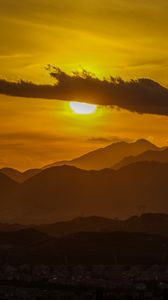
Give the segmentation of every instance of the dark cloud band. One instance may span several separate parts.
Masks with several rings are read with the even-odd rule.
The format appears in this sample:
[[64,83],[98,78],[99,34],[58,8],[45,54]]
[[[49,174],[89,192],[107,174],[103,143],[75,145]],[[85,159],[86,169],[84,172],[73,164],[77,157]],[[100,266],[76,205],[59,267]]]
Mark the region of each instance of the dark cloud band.
[[135,80],[125,81],[120,78],[115,78],[111,77],[109,80],[105,79],[102,80],[91,74],[86,71],[80,73],[74,72],[70,75],[57,68],[53,67],[49,68],[50,74],[56,81],[56,85],[39,85],[24,81],[16,82],[11,82],[4,80],[0,80],[0,93],[7,95],[20,97],[39,98],[72,101],[79,101],[98,104],[99,105],[115,106],[139,113],[143,113],[163,115],[168,115],[168,89],[149,79],[144,78]]

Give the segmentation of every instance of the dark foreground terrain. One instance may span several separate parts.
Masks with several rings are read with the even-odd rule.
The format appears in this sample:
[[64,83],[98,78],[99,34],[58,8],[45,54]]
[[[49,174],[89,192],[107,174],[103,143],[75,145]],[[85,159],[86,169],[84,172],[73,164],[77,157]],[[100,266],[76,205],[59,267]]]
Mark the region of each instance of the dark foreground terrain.
[[107,299],[138,299],[167,299],[168,287],[167,281],[168,279],[168,271],[167,266],[158,266],[136,265],[132,266],[128,265],[63,265],[56,266],[46,265],[37,265],[33,266],[29,265],[21,265],[17,266],[9,265],[1,265],[0,286],[0,299],[49,299],[47,300],[58,299],[86,299],[90,300],[94,299],[98,300]]
[[30,225],[8,224],[0,223],[0,299],[76,299],[98,299],[168,299],[167,293],[168,285],[168,215],[164,214],[144,214],[140,216],[135,216],[125,220],[111,219],[93,216],[94,217],[78,218],[65,222],[57,222],[52,224]]
[[57,237],[52,237],[37,231],[34,229],[25,229],[20,231],[0,233],[0,263],[21,264],[101,264],[168,264],[168,237],[153,234],[122,232],[83,232],[65,236]]

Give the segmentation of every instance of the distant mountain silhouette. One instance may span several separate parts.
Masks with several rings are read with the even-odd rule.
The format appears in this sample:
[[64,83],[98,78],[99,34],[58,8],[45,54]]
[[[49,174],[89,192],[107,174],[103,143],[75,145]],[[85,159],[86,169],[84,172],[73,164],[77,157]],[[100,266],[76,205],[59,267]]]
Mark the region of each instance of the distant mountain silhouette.
[[114,219],[106,218],[99,216],[80,217],[70,220],[46,224],[34,225],[33,224],[27,225],[0,223],[0,232],[14,232],[19,231],[23,232],[30,228],[43,233],[48,236],[59,237],[74,234],[81,232],[116,232],[120,231],[125,232],[137,232],[149,234],[157,234],[161,235],[168,236],[168,214],[146,213],[139,216],[132,216],[127,219],[122,220],[116,218]]
[[121,230],[120,222],[121,223],[123,222],[122,221],[105,218],[97,216],[92,216],[88,217],[80,217],[73,219],[69,221],[64,221],[51,224],[47,224],[36,226],[37,230],[41,231],[47,234],[54,236],[60,236],[77,233],[80,232],[93,232],[114,231]]
[[38,169],[30,169],[23,172],[21,172],[15,169],[11,168],[2,168],[1,170],[0,168],[0,172],[6,175],[10,178],[17,182],[23,182],[30,178],[31,177],[37,174],[42,170]]
[[118,170],[108,169],[97,171],[88,171],[69,166],[54,167],[46,169],[22,183],[18,185],[2,173],[0,177],[0,193],[1,197],[0,208],[0,219],[4,222],[31,223],[40,223],[71,219],[83,214],[86,215],[100,215],[106,217],[115,217],[124,218],[139,213],[139,211],[162,212],[168,212],[168,205],[167,201],[168,195],[167,181],[168,175],[168,164],[164,164],[156,162],[140,162],[129,165]]
[[155,234],[164,235],[168,236],[168,214],[163,214],[165,213],[159,214],[145,213],[147,214],[143,214],[139,217],[135,216],[128,219],[129,220],[121,221],[123,223],[122,226],[123,230],[131,232],[142,232],[150,234]]
[[56,166],[64,165],[68,165],[75,166],[82,169],[91,170],[98,170],[106,168],[109,168],[121,161],[124,157],[132,155],[137,155],[144,152],[148,150],[155,150],[155,151],[159,150],[159,148],[148,141],[144,139],[140,139],[133,143],[121,142],[114,143],[104,148],[97,149],[97,150],[90,152],[78,158],[74,159],[70,161],[63,161],[54,163],[44,167],[45,168]]
[[160,149],[160,151],[156,150],[158,151],[149,150],[136,156],[131,156],[123,158],[120,162],[113,166],[113,168],[118,169],[123,167],[129,164],[130,164],[141,161],[155,161],[163,163],[168,163],[168,148]]
[[80,232],[115,232],[119,231],[128,232],[138,232],[150,234],[155,234],[164,235],[168,236],[168,214],[158,214],[146,213],[139,216],[133,216],[125,220],[113,219],[96,216],[84,217],[80,217],[67,221],[59,222],[51,224],[47,224],[36,226],[36,229],[45,233],[52,236],[63,236]]

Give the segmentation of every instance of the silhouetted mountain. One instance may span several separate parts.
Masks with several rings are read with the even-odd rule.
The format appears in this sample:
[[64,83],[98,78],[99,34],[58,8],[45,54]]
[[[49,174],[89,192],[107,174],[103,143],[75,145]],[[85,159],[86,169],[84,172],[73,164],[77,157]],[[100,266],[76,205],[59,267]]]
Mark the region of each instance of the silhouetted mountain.
[[40,173],[41,171],[41,169],[31,169],[24,171],[21,175],[20,182],[23,182],[36,175]]
[[33,176],[37,174],[42,170],[38,169],[30,169],[23,172],[21,172],[15,169],[11,168],[2,168],[1,170],[0,168],[0,172],[6,175],[13,180],[17,182],[23,182]]
[[116,225],[114,228],[112,224],[104,230],[111,232],[113,231],[117,231],[116,228],[117,228],[117,226],[119,231],[132,232],[139,232],[149,234],[155,234],[164,235],[168,236],[168,214],[160,213],[161,214],[156,213],[154,214],[150,213],[146,213],[139,216],[133,216],[125,220],[118,220],[116,221]]
[[168,235],[168,214],[163,214],[165,213],[159,214],[145,213],[147,214],[143,214],[139,217],[132,217],[125,221],[123,221],[123,226],[122,228],[126,230],[124,231],[137,232],[142,232],[146,233],[164,235]]
[[136,156],[131,156],[123,158],[121,161],[114,166],[113,167],[114,169],[118,169],[123,167],[129,164],[141,161],[155,161],[163,163],[168,163],[168,148],[160,149],[160,151],[156,150],[158,151],[149,150]]
[[2,168],[1,167],[0,172],[4,174],[13,180],[17,182],[21,181],[20,180],[21,172],[17,170],[12,168],[9,168],[5,167],[7,168]]
[[159,150],[159,148],[148,141],[143,139],[142,139],[132,143],[122,142],[120,142],[114,143],[104,148],[101,148],[94,151],[88,153],[78,158],[68,161],[57,162],[49,165],[43,168],[53,167],[52,166],[68,165],[75,166],[82,169],[91,170],[98,170],[106,168],[109,168],[121,161],[124,157],[132,155],[137,155],[145,151],[150,150],[155,150],[155,151]]
[[[35,228],[24,229],[11,232],[0,232],[0,262],[11,264],[21,264],[25,263],[34,264],[112,264],[168,264],[168,258],[167,252],[168,246],[168,214],[144,214],[139,217],[135,216],[125,220],[114,220],[95,216],[84,218],[77,218],[70,221],[38,226]],[[42,230],[48,232],[49,234],[42,232]],[[55,237],[49,235],[55,235]]]
[[60,237],[72,234],[75,234],[79,232],[115,232],[119,231],[126,232],[137,232],[149,234],[155,234],[164,235],[168,236],[168,214],[158,214],[146,213],[139,216],[133,216],[127,219],[122,220],[118,219],[113,219],[97,216],[83,217],[79,217],[71,220],[53,223],[49,224],[33,225],[8,224],[0,223],[0,232],[11,232],[18,231],[22,229],[33,228],[40,232],[44,233],[50,236]]
[[8,213],[10,216],[10,211],[13,215],[13,204],[12,206],[13,201],[12,199],[14,194],[16,193],[18,185],[17,183],[4,174],[0,172],[0,220],[2,216],[5,216],[5,220],[7,220]]
[[116,171],[111,169],[107,169],[99,171],[91,171],[81,170],[74,167],[67,166],[55,167],[44,170],[18,186],[17,192],[12,194],[11,201],[15,214],[11,211],[11,221],[20,222],[36,223],[53,222],[56,220],[67,220],[78,216],[84,213],[86,215],[101,215],[107,217],[125,217],[136,214],[139,210],[143,210],[153,212],[168,212],[168,205],[167,201],[168,195],[167,183],[168,173],[168,164],[163,164],[155,162],[139,162],[125,167]]
[[70,219],[74,218],[80,215],[99,215],[112,218],[116,217],[123,218],[145,211],[155,212],[159,213],[168,212],[168,205],[167,201],[168,195],[167,183],[168,173],[168,164],[164,164],[156,162],[140,162],[129,165],[118,170],[108,169],[97,171],[88,171],[69,166],[64,166],[49,168],[44,170],[20,184],[13,181],[3,174],[0,173],[0,195],[1,199],[0,206],[0,218],[1,222],[20,223],[44,223]]
[[12,219],[12,223],[15,223],[15,215],[17,218],[18,212],[19,203],[17,203],[17,197],[15,198],[19,191],[19,184],[10,178],[6,175],[0,172],[0,222],[4,223],[5,222],[10,222]]
[[168,235],[168,214],[157,214],[147,213],[140,216],[133,216],[125,220],[114,219],[99,217],[98,216],[82,217],[76,218],[69,221],[58,222],[51,224],[47,224],[36,226],[37,230],[41,231],[49,235],[54,236],[63,236],[80,232],[114,232],[118,231],[129,232],[139,232],[143,233],[152,234]]
[[64,221],[51,224],[46,224],[37,226],[37,229],[47,234],[55,236],[59,236],[71,234],[79,232],[92,232],[113,231],[121,230],[121,225],[119,224],[123,222],[122,221],[106,218],[95,216],[91,216],[89,217],[80,217],[73,219],[69,221]]

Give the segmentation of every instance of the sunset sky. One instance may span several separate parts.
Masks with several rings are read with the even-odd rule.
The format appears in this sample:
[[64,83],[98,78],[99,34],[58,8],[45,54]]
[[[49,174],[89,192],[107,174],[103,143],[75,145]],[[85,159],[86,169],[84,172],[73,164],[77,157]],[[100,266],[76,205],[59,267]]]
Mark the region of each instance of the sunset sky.
[[[139,99],[134,93],[135,104],[130,103],[122,105],[124,100],[115,102],[106,101],[106,94],[103,98],[102,81],[104,77],[109,80],[110,76],[119,77],[126,81],[133,79],[146,78],[155,81],[163,87],[168,88],[168,41],[167,37],[168,25],[167,13],[168,9],[168,0],[162,0],[25,0],[0,0],[0,78],[9,84],[21,80],[30,81],[38,85],[52,85],[56,83],[56,79],[50,76],[50,70],[46,69],[48,64],[58,67],[69,76],[67,83],[71,82],[73,71],[82,72],[83,69],[95,74],[97,80],[95,85],[102,93],[100,99],[97,91],[91,90],[89,102],[100,104],[92,114],[84,115],[76,114],[71,108],[68,100],[73,100],[71,96],[79,94],[77,83],[70,96],[61,94],[60,101],[57,93],[55,97],[35,97],[25,94],[24,98],[19,96],[17,92],[3,90],[2,83],[0,83],[0,118],[1,122],[0,131],[0,167],[9,166],[23,170],[34,167],[39,167],[59,160],[70,159],[92,150],[120,140],[131,141],[140,138],[146,138],[158,145],[168,145],[168,106],[165,100],[167,89],[163,90],[163,96],[159,98],[151,96],[149,105],[144,91]],[[80,100],[85,101],[85,95],[83,87],[80,92]],[[149,88],[155,90],[155,85]],[[67,90],[65,84],[62,89]]]

